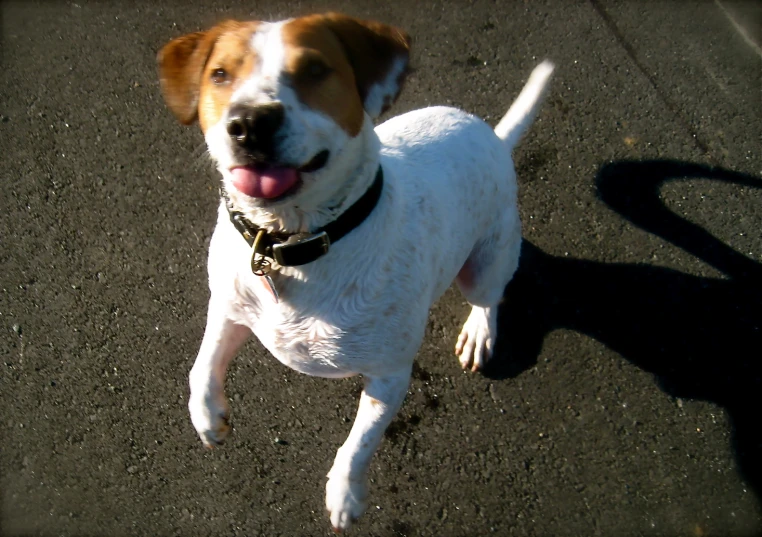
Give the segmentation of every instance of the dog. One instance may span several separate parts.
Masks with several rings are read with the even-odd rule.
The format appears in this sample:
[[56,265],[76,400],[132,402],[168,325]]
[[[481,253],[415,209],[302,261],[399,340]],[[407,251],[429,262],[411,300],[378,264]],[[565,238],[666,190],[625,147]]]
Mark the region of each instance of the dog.
[[225,21],[208,30],[170,40],[157,54],[161,87],[166,104],[182,124],[199,121],[210,154],[222,177],[218,219],[209,247],[208,268],[210,295],[205,333],[190,375],[189,411],[194,426],[206,447],[221,445],[229,430],[229,409],[224,391],[225,372],[235,352],[253,332],[279,361],[302,373],[331,378],[362,375],[364,387],[351,433],[338,450],[326,483],[326,506],[334,531],[344,531],[365,511],[368,473],[371,458],[408,391],[413,361],[421,344],[430,307],[455,280],[473,308],[454,346],[463,369],[483,369],[495,342],[497,307],[519,261],[521,233],[512,150],[537,113],[554,67],[548,60],[536,67],[515,103],[493,131],[484,121],[457,109],[433,106],[395,117],[374,128],[373,121],[397,99],[408,71],[411,39],[403,30],[330,12],[277,22]]

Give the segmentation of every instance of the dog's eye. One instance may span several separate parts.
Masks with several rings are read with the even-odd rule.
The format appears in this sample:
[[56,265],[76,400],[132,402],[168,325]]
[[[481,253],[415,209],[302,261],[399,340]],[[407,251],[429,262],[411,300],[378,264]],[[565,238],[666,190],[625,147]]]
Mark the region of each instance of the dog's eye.
[[227,72],[223,68],[219,68],[212,71],[211,75],[211,79],[214,84],[222,84],[228,81],[229,76]]
[[331,70],[331,68],[321,60],[313,58],[306,64],[303,70],[304,73],[311,78],[318,80],[323,78],[329,74]]

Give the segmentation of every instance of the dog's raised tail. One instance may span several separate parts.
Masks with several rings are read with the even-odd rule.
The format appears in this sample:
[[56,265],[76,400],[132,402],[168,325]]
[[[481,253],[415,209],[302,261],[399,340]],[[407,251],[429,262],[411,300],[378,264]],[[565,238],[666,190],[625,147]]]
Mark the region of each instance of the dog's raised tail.
[[537,114],[546,92],[551,75],[554,69],[554,64],[546,59],[534,69],[521,92],[508,111],[495,128],[496,135],[505,142],[510,150],[514,148]]

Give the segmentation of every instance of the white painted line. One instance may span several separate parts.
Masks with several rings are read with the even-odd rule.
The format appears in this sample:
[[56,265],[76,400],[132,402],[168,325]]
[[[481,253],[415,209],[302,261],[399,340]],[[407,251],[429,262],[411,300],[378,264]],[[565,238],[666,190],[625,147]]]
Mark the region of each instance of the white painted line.
[[762,58],[762,50],[749,35],[742,25],[737,22],[733,16],[723,5],[720,0],[715,0],[715,3],[720,9],[743,38],[750,47],[752,47],[760,58]]

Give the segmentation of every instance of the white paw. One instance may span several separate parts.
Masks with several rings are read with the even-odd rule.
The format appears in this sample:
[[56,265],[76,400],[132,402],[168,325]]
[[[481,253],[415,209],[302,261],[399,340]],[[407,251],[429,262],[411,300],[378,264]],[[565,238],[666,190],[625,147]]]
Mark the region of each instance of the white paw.
[[188,405],[192,422],[201,439],[205,446],[210,448],[222,445],[230,429],[229,420],[229,411],[227,402],[223,392],[219,391],[216,393],[206,392],[199,396],[192,393]]
[[347,476],[333,477],[329,477],[326,487],[326,507],[329,514],[333,530],[338,533],[345,530],[362,515],[366,508],[367,486],[364,476],[358,480],[350,480]]
[[482,369],[491,356],[496,328],[496,314],[492,313],[492,308],[473,307],[471,312],[458,338],[455,348],[455,354],[459,356],[459,360],[463,369],[470,369],[474,371]]

